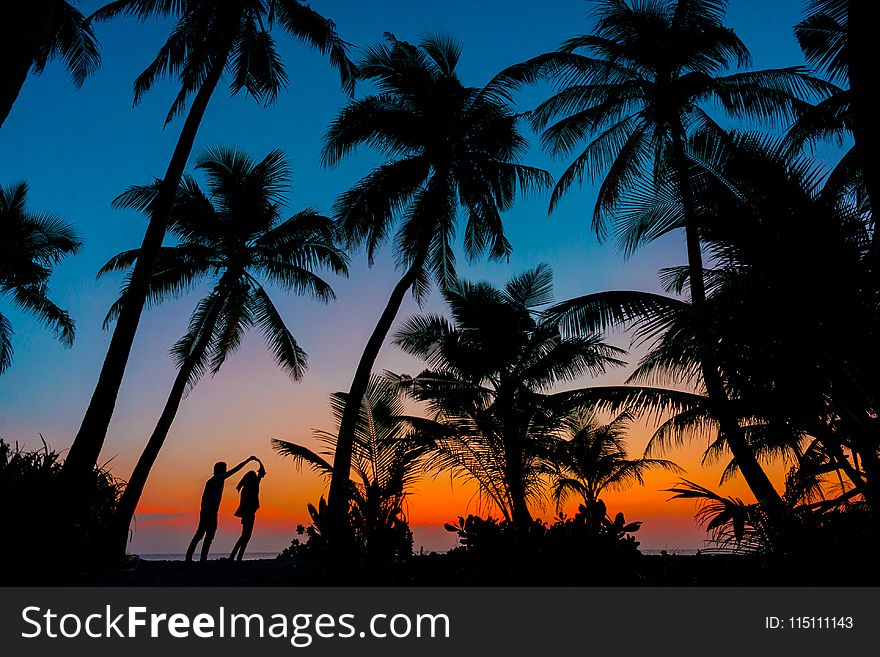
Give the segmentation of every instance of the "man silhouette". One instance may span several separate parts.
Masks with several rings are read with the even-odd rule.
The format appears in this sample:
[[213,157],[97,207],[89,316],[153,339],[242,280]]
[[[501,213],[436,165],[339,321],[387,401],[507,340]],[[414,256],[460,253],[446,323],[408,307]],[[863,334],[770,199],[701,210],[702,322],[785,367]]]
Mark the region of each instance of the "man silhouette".
[[223,462],[218,462],[214,465],[213,476],[206,482],[201,501],[200,516],[198,528],[187,550],[185,560],[190,563],[198,542],[204,538],[199,561],[203,562],[207,560],[210,547],[217,529],[219,509],[222,497],[225,480],[234,475],[250,462],[259,460],[253,455],[227,471],[227,464]]

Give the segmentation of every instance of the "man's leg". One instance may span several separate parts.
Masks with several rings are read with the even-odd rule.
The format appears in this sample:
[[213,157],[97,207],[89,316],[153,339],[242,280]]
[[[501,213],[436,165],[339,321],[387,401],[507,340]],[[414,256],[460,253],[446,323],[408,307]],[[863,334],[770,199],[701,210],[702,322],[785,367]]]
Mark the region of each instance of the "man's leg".
[[192,557],[198,543],[205,535],[205,528],[203,524],[200,520],[196,533],[190,543],[186,552],[185,560],[188,562],[192,562]]
[[205,538],[203,543],[200,557],[200,561],[204,562],[208,560],[209,551],[217,529],[217,519],[213,518],[211,522],[205,527]]

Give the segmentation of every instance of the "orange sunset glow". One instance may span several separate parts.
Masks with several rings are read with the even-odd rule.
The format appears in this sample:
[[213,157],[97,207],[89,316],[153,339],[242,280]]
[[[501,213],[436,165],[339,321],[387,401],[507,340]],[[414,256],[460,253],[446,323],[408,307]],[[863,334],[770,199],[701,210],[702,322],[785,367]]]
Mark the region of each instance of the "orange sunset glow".
[[[132,550],[147,553],[182,552],[195,527],[201,490],[215,460],[226,460],[230,467],[252,453],[262,458],[269,473],[261,487],[261,505],[252,549],[257,552],[274,552],[286,547],[294,536],[296,525],[310,523],[305,505],[316,502],[328,490],[320,477],[306,468],[298,472],[292,463],[269,450],[269,437],[294,438],[319,450],[320,446],[311,435],[311,428],[329,427],[332,423],[326,398],[304,386],[294,386],[270,372],[263,386],[253,384],[242,389],[234,385],[235,368],[258,368],[261,357],[258,343],[245,346],[248,365],[230,365],[230,371],[193,392],[187,406],[212,409],[208,416],[196,408],[183,408],[175,429],[147,487],[133,527]],[[697,549],[705,546],[706,532],[694,521],[694,503],[678,500],[669,501],[670,493],[662,492],[679,478],[668,472],[648,472],[643,487],[635,486],[622,492],[610,491],[603,496],[611,513],[623,512],[628,520],[644,522],[637,536],[645,550]],[[443,525],[469,513],[499,516],[497,510],[479,497],[475,484],[451,479],[448,474],[424,475],[407,498],[406,509],[414,533],[415,549],[445,550],[455,546],[457,536],[443,529]],[[701,464],[706,439],[672,450],[666,456],[686,470],[683,476],[727,495],[748,501],[753,499],[740,477],[717,487],[724,464]],[[239,520],[232,515],[238,502],[234,486],[241,474],[227,482],[220,514],[220,529],[214,544],[218,553],[228,549],[239,530]],[[635,423],[629,438],[630,454],[640,455],[651,431],[647,420]],[[557,513],[549,499],[541,508],[536,505],[534,516],[549,520]],[[113,462],[122,472],[133,466],[134,454],[120,454]],[[767,470],[779,485],[784,477],[785,466],[779,464]],[[564,512],[573,513],[577,503],[571,502]],[[621,377],[615,375],[604,378],[611,382]]]

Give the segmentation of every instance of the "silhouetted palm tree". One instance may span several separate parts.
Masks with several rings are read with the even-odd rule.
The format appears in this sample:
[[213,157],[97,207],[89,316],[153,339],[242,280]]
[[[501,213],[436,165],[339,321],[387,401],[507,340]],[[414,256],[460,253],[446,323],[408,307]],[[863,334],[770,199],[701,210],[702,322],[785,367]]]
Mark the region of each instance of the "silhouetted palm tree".
[[335,207],[342,233],[352,247],[365,244],[370,261],[398,223],[395,238],[396,255],[404,273],[393,291],[357,365],[348,396],[351,406],[341,420],[328,503],[340,529],[346,504],[355,423],[372,368],[407,291],[412,289],[418,300],[425,298],[432,278],[445,288],[455,280],[454,240],[458,222],[458,206],[465,210],[464,247],[468,258],[476,258],[488,251],[490,258],[504,258],[511,250],[504,234],[501,213],[511,207],[518,189],[546,187],[551,181],[547,172],[516,163],[527,146],[517,127],[518,119],[503,98],[478,88],[464,86],[455,73],[462,49],[447,37],[429,37],[414,46],[388,35],[386,44],[371,47],[359,67],[362,77],[375,83],[378,93],[349,103],[333,121],[326,136],[323,155],[325,163],[332,166],[361,144],[376,147],[390,158],[340,197]]
[[[53,329],[59,340],[68,348],[73,343],[75,328],[70,316],[48,298],[48,281],[54,267],[66,256],[77,252],[81,244],[73,228],[55,215],[33,212],[27,208],[28,187],[23,181],[0,189],[0,296],[9,295],[13,303],[25,311],[34,314],[40,321]],[[13,352],[12,341],[13,329],[7,318],[0,312],[0,374],[10,366]]]
[[187,99],[192,95],[193,100],[165,174],[159,183],[157,196],[150,209],[150,219],[141,248],[141,255],[135,265],[95,390],[65,462],[65,477],[73,484],[94,466],[103,444],[144,305],[148,297],[150,281],[170,218],[174,199],[209,99],[227,67],[231,76],[230,87],[233,94],[243,90],[264,104],[271,103],[286,84],[287,77],[271,32],[276,26],[292,37],[316,48],[329,56],[331,64],[340,71],[343,87],[349,92],[353,91],[354,69],[346,54],[346,45],[336,33],[334,24],[298,0],[191,0],[184,2],[168,0],[116,0],[97,12],[95,18],[106,19],[126,12],[143,20],[153,16],[171,16],[177,19],[170,36],[154,60],[135,81],[135,103],[163,76],[175,75],[180,83],[180,89],[167,117],[169,121],[184,110]]
[[625,432],[631,419],[629,415],[623,414],[606,424],[600,424],[597,420],[595,413],[579,408],[563,424],[563,440],[558,443],[552,461],[553,467],[552,489],[557,508],[561,508],[571,493],[581,497],[585,506],[589,507],[597,502],[604,490],[623,490],[635,484],[644,485],[644,474],[653,469],[663,469],[675,472],[682,472],[677,465],[668,460],[643,457],[635,459],[628,458],[625,439]]
[[[367,556],[382,559],[395,551],[400,534],[408,530],[404,508],[406,496],[420,474],[419,464],[426,451],[425,446],[407,439],[409,430],[404,418],[404,409],[399,391],[387,380],[373,376],[361,403],[361,409],[356,427],[352,453],[352,466],[357,478],[351,483],[350,498],[351,523],[363,541]],[[344,393],[334,393],[330,399],[332,411],[337,424],[337,430],[332,432],[315,430],[314,435],[324,447],[319,453],[299,444],[277,439],[272,440],[273,448],[283,456],[291,456],[299,469],[305,464],[330,482],[333,469],[332,462],[338,438],[338,426],[345,412],[348,396]]]
[[[606,235],[608,221],[615,218],[630,191],[641,186],[648,188],[667,178],[675,182],[677,202],[624,238],[634,245],[681,227],[685,229],[692,303],[699,309],[705,302],[705,286],[693,174],[696,161],[687,148],[687,133],[700,129],[723,141],[726,134],[702,107],[706,102],[716,101],[728,115],[739,118],[777,119],[793,116],[796,109],[806,105],[800,98],[829,91],[826,85],[797,67],[725,74],[729,68],[748,66],[750,58],[746,45],[723,22],[726,2],[703,0],[651,0],[630,5],[622,0],[599,0],[594,13],[596,23],[592,33],[568,39],[558,51],[539,56],[502,72],[493,82],[501,88],[548,77],[560,86],[559,91],[532,111],[532,123],[543,130],[543,143],[554,155],[568,155],[587,139],[588,143],[558,180],[551,201],[551,210],[572,184],[586,177],[604,175],[593,216],[593,226],[600,238]],[[780,497],[757,462],[726,407],[723,384],[716,365],[707,353],[702,360],[703,378],[730,445],[754,494],[765,504],[781,507]],[[701,313],[696,313],[693,321],[701,321]]]
[[809,436],[819,440],[822,453],[845,474],[873,506],[880,504],[877,412],[880,393],[872,373],[879,365],[874,347],[880,318],[873,267],[872,242],[873,219],[868,205],[851,191],[849,182],[833,173],[829,176],[809,157],[788,155],[778,143],[748,135],[734,135],[729,151],[715,160],[712,166],[725,180],[706,181],[715,202],[704,210],[718,220],[707,223],[704,235],[714,255],[711,333],[718,337],[715,349],[728,389],[747,415],[763,419],[762,437],[753,442],[761,450],[781,445],[797,458],[811,450]]
[[[194,179],[185,176],[175,198],[169,231],[180,240],[177,245],[162,247],[150,284],[148,298],[152,304],[181,295],[206,278],[214,280],[210,293],[199,302],[190,319],[188,330],[171,351],[179,370],[159,420],[134,469],[118,505],[111,537],[115,554],[124,554],[129,525],[149,474],[162,447],[185,393],[208,371],[215,375],[230,354],[238,348],[244,333],[252,327],[261,330],[278,365],[297,381],[304,375],[307,360],[260,280],[327,302],[335,297],[331,287],[313,271],[321,266],[339,274],[347,274],[347,257],[335,247],[333,222],[308,208],[282,221],[281,210],[288,174],[283,154],[275,150],[258,163],[238,150],[220,149],[206,151],[197,161],[196,168],[207,173],[209,193],[205,193]],[[132,188],[115,201],[115,206],[148,211],[160,193],[160,182],[150,186]],[[102,268],[101,273],[130,270],[141,255],[140,249],[119,253]],[[106,317],[108,322],[118,318],[125,298],[125,289]]]
[[478,482],[483,495],[497,505],[505,518],[521,525],[531,522],[528,500],[542,497],[547,463],[555,457],[560,431],[580,403],[571,392],[552,394],[552,388],[619,364],[619,350],[604,343],[599,336],[562,337],[557,322],[543,318],[538,309],[552,299],[552,273],[543,265],[512,279],[502,290],[485,283],[458,282],[442,292],[452,314],[452,322],[441,316],[416,316],[407,321],[395,337],[395,343],[408,353],[425,359],[429,369],[412,379],[402,378],[401,383],[416,399],[427,403],[431,418],[427,420],[411,420],[420,438],[433,446],[433,466]]
[[[850,481],[843,493],[853,487],[869,501],[878,497],[872,489],[877,480],[877,401],[880,395],[871,372],[877,367],[873,342],[877,333],[878,308],[872,280],[868,274],[871,216],[839,177],[826,177],[811,159],[793,154],[777,142],[734,133],[722,149],[708,140],[693,140],[691,147],[707,165],[697,180],[701,190],[699,214],[713,218],[703,224],[702,236],[712,255],[713,267],[704,271],[708,292],[703,323],[713,341],[704,346],[692,305],[658,295],[626,291],[590,295],[562,304],[554,310],[568,330],[602,331],[613,325],[633,323],[637,339],[651,342],[651,348],[630,377],[630,382],[669,381],[700,386],[701,353],[710,348],[719,368],[732,411],[749,446],[760,460],[792,459],[801,467],[820,458],[825,473],[837,472]],[[658,428],[646,451],[657,452],[697,436],[712,436],[720,429],[710,400],[664,400],[674,415]],[[680,295],[690,276],[689,266],[667,269],[662,275],[668,290]],[[639,211],[649,216],[661,210],[670,188],[646,191]],[[706,452],[707,459],[716,460],[726,454],[728,435],[722,430]],[[740,471],[736,458],[725,468],[724,480]],[[664,401],[662,394],[654,393],[641,408]],[[620,390],[614,408],[625,407],[626,391]],[[642,390],[632,387],[630,397],[636,399]]]
[[76,86],[80,87],[88,76],[101,64],[98,46],[91,27],[79,10],[70,3],[63,0],[13,0],[4,4],[0,26],[0,60],[3,64],[0,74],[0,128],[4,123],[30,72],[41,73],[50,60],[57,58],[62,60]]

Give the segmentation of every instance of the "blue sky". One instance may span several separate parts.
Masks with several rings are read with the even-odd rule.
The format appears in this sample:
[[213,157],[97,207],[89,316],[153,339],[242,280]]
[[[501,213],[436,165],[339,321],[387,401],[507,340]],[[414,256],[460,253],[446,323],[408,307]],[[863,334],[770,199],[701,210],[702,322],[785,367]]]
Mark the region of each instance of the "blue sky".
[[[168,33],[167,21],[140,23],[124,18],[97,26],[104,66],[78,91],[56,61],[40,77],[30,76],[0,135],[0,185],[23,179],[30,183],[30,208],[55,212],[76,226],[85,243],[81,253],[60,265],[51,283],[52,297],[77,319],[78,337],[72,350],[63,349],[34,319],[20,314],[0,297],[0,309],[14,323],[14,364],[0,379],[0,438],[38,445],[40,432],[58,450],[69,446],[94,385],[110,334],[100,329],[104,313],[118,292],[119,277],[95,281],[95,272],[114,253],[140,244],[146,221],[135,213],[111,209],[110,201],[128,186],[162,175],[182,123],[179,119],[163,130],[164,117],[176,89],[173,81],[162,82],[132,109],[132,80],[147,65]],[[325,398],[331,391],[347,388],[359,354],[396,278],[387,249],[371,271],[362,256],[355,256],[349,280],[332,280],[339,299],[329,306],[276,293],[277,304],[313,363],[303,383],[295,385],[275,369],[258,336],[251,337],[214,380],[205,380],[184,404],[167,449],[157,466],[160,471],[177,459],[182,484],[198,490],[206,462],[267,449],[267,435],[302,439],[312,427],[329,425]],[[340,34],[357,48],[381,41],[384,31],[409,41],[429,31],[448,31],[464,45],[459,73],[466,85],[481,85],[503,67],[556,47],[563,38],[589,30],[584,0],[520,1],[504,0],[424,2],[393,0],[370,2],[315,0],[312,7],[336,21]],[[212,98],[194,150],[217,144],[235,145],[260,158],[276,147],[287,153],[293,172],[290,211],[311,205],[328,212],[335,197],[379,161],[364,149],[333,170],[321,168],[319,154],[324,127],[345,101],[336,74],[319,54],[278,34],[291,85],[270,108],[263,108],[243,94],[233,98],[222,85]],[[681,237],[672,235],[626,260],[609,245],[599,245],[588,230],[595,191],[587,186],[572,191],[554,215],[547,218],[545,197],[522,199],[504,219],[514,251],[509,263],[461,264],[460,274],[500,282],[537,263],[549,263],[555,272],[558,299],[607,288],[656,289],[656,270],[683,261]],[[197,297],[192,295],[145,312],[102,458],[113,459],[124,477],[156,418],[175,374],[166,351],[182,332]],[[751,48],[756,68],[801,64],[802,58],[790,29],[802,12],[798,0],[732,0],[727,21]],[[377,367],[414,373],[419,365],[386,346]],[[533,147],[526,162],[559,174],[563,166]],[[519,95],[523,110],[536,103],[545,91],[537,87]],[[434,293],[425,310],[442,311],[438,295]],[[83,0],[79,6],[87,14],[101,3]],[[399,316],[401,320],[417,309],[409,300]]]

